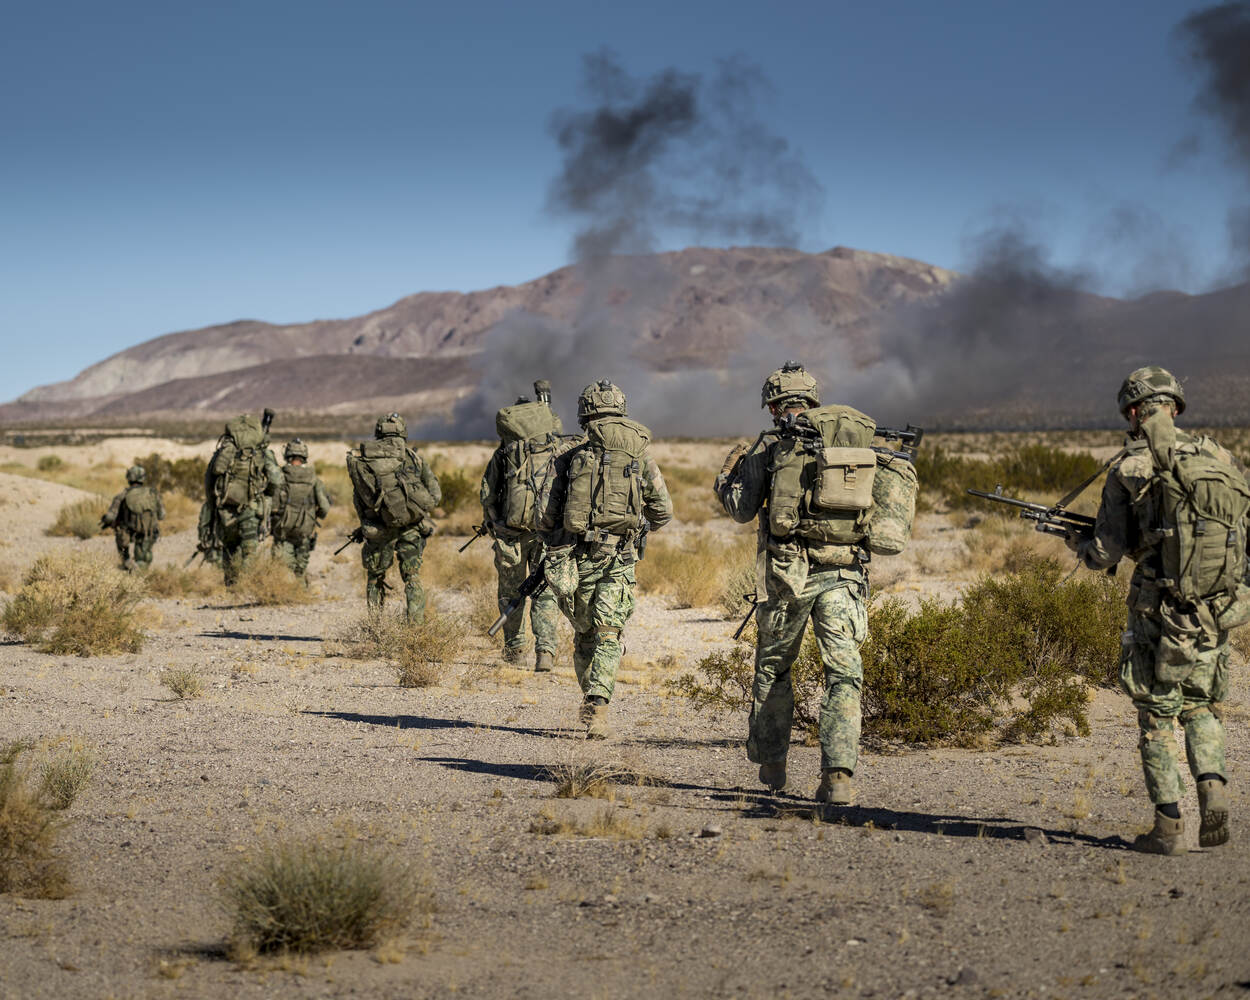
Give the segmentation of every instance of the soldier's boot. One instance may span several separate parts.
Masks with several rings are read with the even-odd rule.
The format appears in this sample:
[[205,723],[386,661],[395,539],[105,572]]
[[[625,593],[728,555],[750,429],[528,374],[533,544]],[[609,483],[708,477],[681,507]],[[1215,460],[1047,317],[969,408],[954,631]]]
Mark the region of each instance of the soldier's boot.
[[839,806],[851,805],[853,793],[853,784],[850,772],[841,768],[823,768],[821,774],[821,780],[815,794],[816,802]]
[[1184,853],[1185,849],[1181,842],[1184,830],[1183,818],[1172,819],[1156,809],[1154,817],[1154,826],[1150,831],[1135,838],[1132,844],[1132,849],[1140,852],[1165,855],[1178,855]]
[[367,605],[370,612],[379,613],[383,610],[383,606],[385,597],[385,586],[380,582],[376,582],[372,579],[367,582],[366,589],[366,593]]
[[1229,810],[1226,783],[1218,777],[1199,781],[1197,786],[1201,817],[1199,836],[1199,844],[1203,847],[1221,846],[1229,840],[1229,825],[1228,820]]
[[554,658],[551,652],[544,650],[537,650],[534,669],[535,673],[552,672],[554,665]]
[[502,651],[501,658],[505,663],[512,664],[516,664],[522,662],[525,657],[525,648],[522,646],[505,646]]
[[606,739],[612,734],[608,721],[609,706],[607,700],[599,696],[593,696],[585,700],[583,710],[586,717],[586,739],[591,740],[601,740]]
[[759,780],[773,792],[780,792],[785,789],[787,782],[786,760],[773,763],[761,764],[758,771]]

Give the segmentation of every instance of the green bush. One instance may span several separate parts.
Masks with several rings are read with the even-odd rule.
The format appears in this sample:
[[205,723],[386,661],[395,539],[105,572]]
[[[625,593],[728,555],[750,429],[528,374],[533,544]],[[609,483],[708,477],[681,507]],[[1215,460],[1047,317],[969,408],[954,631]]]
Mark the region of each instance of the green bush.
[[63,505],[58,511],[55,521],[44,533],[51,536],[72,536],[84,540],[92,537],[106,530],[101,524],[101,519],[108,510],[110,501],[101,496],[94,496]]
[[[1088,685],[1112,685],[1118,672],[1120,634],[1125,620],[1123,593],[1111,578],[1088,575],[1065,582],[1058,561],[1018,551],[1004,574],[983,577],[954,604],[923,600],[914,613],[898,598],[887,598],[869,609],[869,638],[864,645],[863,728],[865,736],[910,743],[938,741],[972,746],[986,738],[1009,740],[1035,739],[1062,721],[1087,734]],[[714,653],[697,663],[696,671],[669,682],[673,690],[691,699],[696,707],[743,712],[751,705],[754,637],[749,629],[744,644]],[[823,678],[818,649],[809,629],[793,669],[796,724],[815,736]]]
[[1035,498],[1037,494],[1064,493],[1095,473],[1101,464],[1087,452],[1072,452],[1041,444],[1029,444],[1017,447],[993,459],[978,459],[952,454],[939,446],[921,449],[916,459],[916,472],[923,491],[936,496],[949,507],[959,509],[983,505],[983,501],[965,494],[968,487],[991,491],[1000,483],[1008,496]]
[[439,506],[445,515],[451,515],[463,507],[476,504],[479,498],[479,477],[473,477],[461,467],[450,467],[440,462],[435,462],[435,470],[440,486],[442,498]]
[[36,469],[41,472],[49,472],[61,469],[66,464],[58,454],[47,454],[38,459],[36,465]]
[[144,457],[136,457],[132,464],[144,467],[146,484],[162,492],[178,492],[192,499],[199,500],[204,499],[205,479],[207,460],[195,457],[170,460],[158,453],[151,453]]

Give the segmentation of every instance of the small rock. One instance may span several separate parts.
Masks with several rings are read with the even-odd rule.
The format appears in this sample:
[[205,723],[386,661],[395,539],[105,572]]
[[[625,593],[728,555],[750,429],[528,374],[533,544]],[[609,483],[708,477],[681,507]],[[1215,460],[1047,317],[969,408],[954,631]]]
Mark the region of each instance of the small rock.
[[966,966],[961,968],[957,974],[948,978],[948,983],[952,985],[973,985],[979,982],[979,977],[975,970],[971,967]]
[[723,832],[722,827],[718,825],[706,825],[700,832],[699,836],[702,838],[712,838],[721,836]]
[[649,893],[644,896],[644,903],[652,904],[660,902],[660,897],[654,894]]
[[895,833],[894,837],[894,841],[899,843],[903,842],[903,837],[901,833]]
[[851,938],[845,942],[846,946],[851,947],[857,946],[862,943],[859,939]]
[[131,846],[132,842],[128,840],[120,843],[119,848],[127,848]]
[[1184,894],[1183,890],[1179,888],[1171,888],[1168,893],[1169,897],[1173,899],[1181,898]]
[[1043,846],[1048,843],[1048,839],[1043,831],[1037,828],[1025,828],[1023,832],[1023,837],[1028,843],[1036,845]]
[[618,897],[613,894],[606,894],[603,898],[603,903],[606,905],[616,905],[618,902]]
[[209,778],[206,774],[202,774],[199,779],[203,782],[208,782]]

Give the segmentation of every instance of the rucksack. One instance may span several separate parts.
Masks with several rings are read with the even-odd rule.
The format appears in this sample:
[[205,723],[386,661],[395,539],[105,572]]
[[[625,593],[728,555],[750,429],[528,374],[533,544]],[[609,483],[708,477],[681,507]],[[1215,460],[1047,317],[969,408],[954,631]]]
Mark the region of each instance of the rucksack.
[[158,526],[158,502],[156,493],[152,488],[145,486],[134,486],[126,490],[120,507],[119,518],[122,527],[134,534],[145,535],[154,533]]
[[503,408],[496,414],[496,427],[501,440],[499,448],[503,459],[504,475],[498,498],[499,510],[507,527],[516,530],[532,530],[538,491],[556,447],[560,442],[561,423],[544,402],[527,402]]
[[805,410],[783,428],[780,439],[770,449],[769,531],[781,539],[793,535],[820,544],[854,545],[866,539],[878,457],[869,446],[875,434],[875,421],[851,407],[833,405]]
[[311,536],[316,529],[316,476],[312,467],[306,465],[300,466],[287,464],[282,469],[284,484],[277,493],[273,515],[272,530],[275,538]]
[[651,435],[646,427],[625,417],[603,417],[589,422],[586,429],[587,441],[572,452],[567,471],[567,488],[563,519],[566,531],[586,537],[629,536],[638,531],[643,521],[643,486],[644,462]]
[[1246,574],[1246,550],[1245,519],[1250,506],[1250,485],[1224,449],[1204,435],[1178,443],[1170,414],[1162,410],[1143,421],[1143,428],[1156,466],[1151,488],[1159,522],[1156,526],[1162,563],[1162,582],[1182,601],[1198,603],[1234,593]]
[[372,513],[370,520],[388,527],[403,528],[417,523],[437,505],[422,481],[421,458],[408,448],[404,439],[393,435],[359,444],[358,453],[349,452],[347,459],[348,471],[355,491],[367,511]]
[[208,470],[218,507],[238,510],[257,501],[264,493],[267,483],[265,472],[266,436],[259,419],[252,415],[246,414],[228,421]]

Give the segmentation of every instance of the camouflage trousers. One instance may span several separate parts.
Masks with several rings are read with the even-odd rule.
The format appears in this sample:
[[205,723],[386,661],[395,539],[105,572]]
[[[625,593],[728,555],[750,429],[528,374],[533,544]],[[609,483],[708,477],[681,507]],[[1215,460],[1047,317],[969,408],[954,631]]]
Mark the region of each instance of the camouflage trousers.
[[764,596],[755,613],[758,636],[747,748],[748,759],[759,764],[785,762],[789,748],[794,710],[792,666],[799,655],[807,624],[810,619],[823,664],[824,688],[819,717],[819,735],[822,768],[841,768],[853,773],[857,764],[861,722],[862,663],[859,648],[867,637],[866,578],[861,567],[811,567],[797,594],[768,565]]
[[275,536],[274,543],[274,550],[287,566],[298,576],[306,579],[307,571],[310,555],[316,544],[316,535],[299,537],[285,537],[280,539]]
[[[516,595],[522,583],[543,562],[543,544],[536,534],[528,533],[516,539],[495,538],[494,543],[494,562],[497,573],[497,595],[499,612],[503,612]],[[548,588],[529,600],[529,619],[537,650],[554,654],[556,649],[557,607],[554,593]],[[524,628],[525,609],[523,604],[506,619],[503,629],[505,648],[519,650],[525,647]]]
[[224,576],[226,586],[233,586],[243,565],[255,555],[259,544],[262,513],[258,508],[250,506],[242,508],[236,513],[228,513],[218,510],[218,535],[221,545]]
[[[1190,635],[1187,652],[1181,651],[1188,662],[1180,665],[1176,647],[1171,648],[1164,616],[1148,599],[1130,610],[1127,627],[1122,637],[1120,683],[1137,708],[1140,733],[1139,748],[1148,795],[1155,805],[1180,801],[1183,791],[1179,770],[1175,724],[1179,720],[1184,733],[1187,762],[1194,779],[1203,774],[1225,775],[1225,736],[1219,708],[1228,693],[1229,634],[1211,628]],[[1145,588],[1133,588],[1133,599]]]
[[403,528],[369,527],[362,548],[362,563],[366,573],[366,597],[370,611],[380,611],[383,606],[386,588],[385,579],[388,570],[397,556],[400,575],[405,584],[406,614],[409,621],[419,624],[424,621],[426,598],[419,576],[426,540],[418,524]]
[[600,697],[611,700],[623,650],[622,630],[635,609],[635,557],[631,547],[623,552],[612,546],[595,546],[586,551],[576,550],[549,554],[544,562],[548,581],[560,610],[574,627],[573,663],[576,675],[584,697]]
[[[159,530],[148,534],[137,534],[119,526],[115,531],[115,543],[122,562],[123,569],[150,567],[153,557],[153,547],[159,536]],[[133,543],[133,556],[130,550]]]

